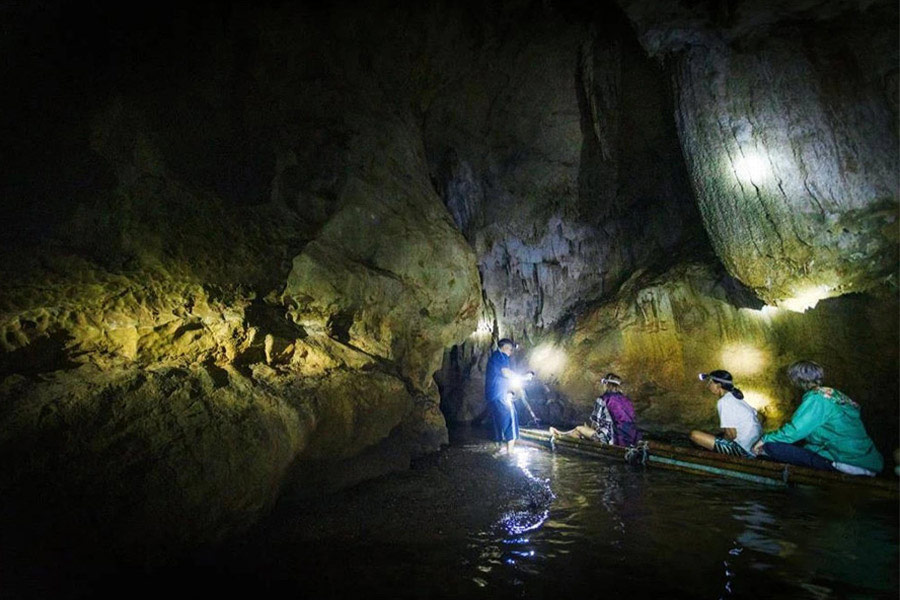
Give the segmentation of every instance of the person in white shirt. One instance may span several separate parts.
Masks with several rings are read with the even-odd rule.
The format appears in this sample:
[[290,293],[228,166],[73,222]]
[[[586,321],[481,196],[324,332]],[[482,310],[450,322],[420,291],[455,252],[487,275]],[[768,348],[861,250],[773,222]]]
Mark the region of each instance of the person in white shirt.
[[695,430],[689,434],[692,442],[708,450],[720,453],[748,458],[754,458],[752,447],[762,434],[762,429],[756,410],[745,401],[743,394],[734,384],[732,374],[723,370],[715,370],[708,373],[701,373],[699,377],[701,381],[705,381],[708,390],[719,397],[717,408],[720,424],[721,434],[715,435]]

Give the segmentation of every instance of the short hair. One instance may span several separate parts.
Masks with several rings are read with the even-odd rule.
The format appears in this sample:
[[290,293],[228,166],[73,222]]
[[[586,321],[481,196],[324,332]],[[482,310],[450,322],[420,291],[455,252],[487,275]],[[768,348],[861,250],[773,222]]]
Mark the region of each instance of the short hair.
[[794,385],[802,389],[807,390],[820,386],[824,381],[824,368],[816,362],[809,360],[801,360],[795,362],[788,367],[788,375]]
[[503,338],[498,341],[498,349],[502,348],[506,345],[515,346],[514,342],[511,339],[507,338]]

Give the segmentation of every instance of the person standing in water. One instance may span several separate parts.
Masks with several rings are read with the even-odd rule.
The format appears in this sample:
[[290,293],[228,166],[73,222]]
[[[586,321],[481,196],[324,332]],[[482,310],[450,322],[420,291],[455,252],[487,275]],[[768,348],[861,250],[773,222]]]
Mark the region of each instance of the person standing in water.
[[505,445],[508,454],[512,453],[519,435],[517,416],[510,389],[510,383],[517,375],[511,370],[510,359],[515,349],[513,341],[507,338],[499,339],[497,350],[493,351],[488,360],[485,377],[485,399],[491,413],[493,423],[494,439],[498,447],[494,455],[499,455]]
[[717,408],[721,431],[719,436],[696,430],[690,432],[690,438],[692,442],[706,449],[719,453],[749,458],[755,458],[752,448],[762,434],[761,426],[756,410],[745,401],[743,394],[734,384],[732,374],[723,370],[716,370],[698,375],[701,381],[705,381],[708,390],[719,397]]
[[590,423],[578,426],[568,431],[560,431],[553,427],[549,429],[552,435],[562,435],[587,439],[623,446],[633,446],[641,438],[635,424],[634,409],[631,401],[621,390],[622,378],[613,373],[608,373],[601,381],[606,387],[604,394],[595,400],[595,406],[590,419]]

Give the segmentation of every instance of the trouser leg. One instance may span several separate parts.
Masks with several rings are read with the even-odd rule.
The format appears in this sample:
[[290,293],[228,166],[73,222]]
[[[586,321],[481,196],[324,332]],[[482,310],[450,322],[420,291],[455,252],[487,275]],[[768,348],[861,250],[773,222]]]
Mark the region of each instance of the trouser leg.
[[496,403],[493,401],[489,401],[487,410],[490,416],[492,427],[493,441],[499,444],[503,441],[502,434],[502,417],[497,409]]
[[768,442],[763,445],[764,454],[777,461],[820,470],[831,471],[835,470],[830,460],[802,447],[780,442]]

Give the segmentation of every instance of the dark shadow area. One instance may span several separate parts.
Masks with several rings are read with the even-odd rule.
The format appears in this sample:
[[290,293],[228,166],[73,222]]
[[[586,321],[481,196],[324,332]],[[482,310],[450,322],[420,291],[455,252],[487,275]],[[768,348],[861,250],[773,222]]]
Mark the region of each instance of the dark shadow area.
[[[77,367],[78,363],[73,361],[68,346],[73,339],[69,334],[63,331],[58,331],[39,336],[26,345],[13,351],[0,353],[0,379],[13,374],[32,376],[51,371],[71,369]],[[29,326],[28,322],[22,322],[23,331],[27,333]]]

